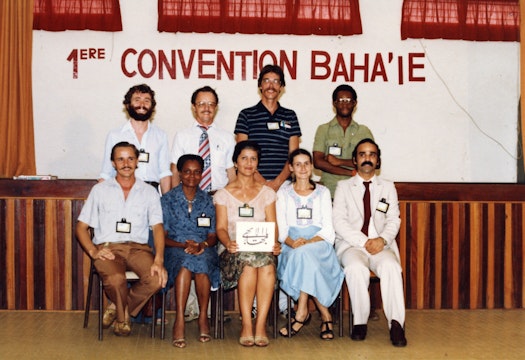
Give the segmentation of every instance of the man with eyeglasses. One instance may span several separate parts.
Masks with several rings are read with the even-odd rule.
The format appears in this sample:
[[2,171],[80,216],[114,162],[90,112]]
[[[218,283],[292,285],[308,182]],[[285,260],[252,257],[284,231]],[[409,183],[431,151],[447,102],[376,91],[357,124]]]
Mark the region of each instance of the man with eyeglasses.
[[258,78],[258,87],[262,98],[257,105],[242,110],[239,114],[234,132],[237,142],[249,139],[257,142],[262,147],[262,154],[258,166],[257,180],[277,191],[281,185],[289,178],[290,172],[287,162],[288,154],[299,147],[299,139],[302,134],[296,114],[293,110],[282,107],[278,101],[285,84],[284,71],[277,65],[267,65],[262,68]]
[[317,129],[315,136],[313,148],[313,154],[314,166],[322,171],[321,181],[330,191],[333,199],[338,181],[349,178],[355,174],[355,170],[351,155],[357,143],[363,139],[368,138],[374,139],[372,134],[368,127],[361,125],[354,121],[352,117],[357,103],[357,95],[355,90],[349,85],[343,84],[337,87],[333,92],[332,97],[332,102],[336,112],[335,117],[327,123],[320,125]]
[[[223,188],[227,183],[235,178],[235,172],[232,157],[235,145],[233,134],[219,127],[214,121],[218,108],[218,96],[215,90],[209,86],[204,86],[194,91],[191,98],[192,110],[195,120],[192,126],[177,133],[174,137],[171,154],[172,187],[177,186],[180,182],[180,178],[176,166],[178,159],[185,154],[194,154],[201,155],[206,162],[207,152],[202,153],[204,146],[209,147],[209,157],[211,176],[211,184],[209,181],[205,183],[204,174],[201,183],[201,188],[206,191],[213,193],[217,190]],[[208,137],[208,144],[203,144],[203,140]]]
[[[176,165],[180,157],[185,154],[192,154],[201,155],[205,162],[205,167],[200,185],[201,188],[211,194],[222,188],[236,177],[232,158],[235,145],[233,134],[219,127],[214,121],[217,112],[219,100],[216,91],[208,85],[194,91],[191,98],[192,110],[195,120],[192,126],[177,133],[174,137],[171,154],[172,188],[180,184],[180,177]],[[185,310],[185,321],[188,322],[198,318],[200,314],[195,287],[193,280]]]
[[[288,154],[299,147],[299,139],[302,134],[296,114],[293,110],[282,107],[278,101],[285,84],[285,77],[282,68],[277,65],[268,64],[261,69],[258,79],[258,86],[262,99],[254,106],[242,110],[239,114],[234,132],[235,132],[237,142],[249,139],[257,142],[262,147],[262,153],[258,165],[256,176],[257,181],[270,187],[275,191],[291,176],[288,164]],[[279,307],[282,315],[287,316],[287,306],[286,297],[281,290],[279,298]],[[255,303],[252,312],[252,317],[256,317],[256,308]]]

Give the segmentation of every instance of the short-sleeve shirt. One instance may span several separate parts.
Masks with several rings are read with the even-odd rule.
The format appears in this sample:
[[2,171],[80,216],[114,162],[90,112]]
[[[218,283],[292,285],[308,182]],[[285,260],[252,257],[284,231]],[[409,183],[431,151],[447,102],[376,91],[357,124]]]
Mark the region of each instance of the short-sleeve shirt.
[[280,174],[288,158],[289,150],[289,141],[291,137],[296,136],[300,137],[302,135],[296,113],[292,110],[279,106],[272,115],[268,110],[260,101],[258,104],[252,107],[244,109],[239,113],[234,133],[247,135],[249,139],[255,141],[260,145],[262,150],[261,159],[259,159],[258,170],[261,175],[267,180],[273,180]]
[[[93,243],[97,245],[109,242],[122,242],[131,241],[143,244],[148,244],[149,227],[163,222],[163,217],[159,193],[151,186],[138,179],[132,187],[126,200],[122,189],[115,179],[115,177],[94,185],[79,215],[78,220],[87,224],[94,229]],[[129,233],[117,232],[117,222],[124,221],[131,224]]]
[[[372,133],[367,126],[361,125],[353,120],[345,132],[338,122],[335,116],[332,120],[327,123],[320,125],[317,129],[314,140],[313,151],[328,154],[328,148],[335,145],[341,147],[343,153],[337,158],[347,159],[351,159],[354,148],[362,139],[369,138],[373,139]],[[323,171],[321,177],[321,181],[325,186],[329,188],[332,198],[333,198],[338,181],[349,178],[349,176],[332,174]]]
[[[233,162],[232,158],[235,145],[233,133],[224,130],[213,123],[207,130],[210,146],[212,185],[212,190],[220,189],[227,185],[228,181],[227,170],[233,167]],[[176,165],[178,160],[183,154],[194,154],[198,155],[199,151],[199,142],[202,132],[196,120],[192,126],[179,132],[174,136],[171,154],[171,162]]]
[[113,146],[119,142],[126,141],[136,146],[139,151],[143,151],[149,153],[149,162],[140,162],[138,167],[135,172],[135,176],[144,181],[160,182],[160,179],[172,175],[170,168],[169,149],[169,143],[167,134],[161,129],[152,123],[148,123],[148,129],[144,134],[141,141],[139,141],[132,126],[129,120],[124,125],[109,132],[106,139],[104,157],[100,177],[106,180],[116,175],[116,171],[113,167],[110,159]]

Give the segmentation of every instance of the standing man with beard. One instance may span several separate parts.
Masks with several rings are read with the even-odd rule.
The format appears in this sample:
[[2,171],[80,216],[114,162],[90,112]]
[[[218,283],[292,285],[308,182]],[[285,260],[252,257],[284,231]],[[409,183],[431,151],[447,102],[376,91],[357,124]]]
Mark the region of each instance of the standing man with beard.
[[122,141],[126,141],[136,146],[139,151],[139,165],[136,171],[136,177],[158,189],[164,194],[171,189],[171,178],[168,137],[166,133],[151,122],[156,104],[154,91],[147,84],[140,84],[130,88],[125,96],[123,104],[130,119],[124,125],[111,131],[107,136],[102,168],[100,176],[101,180],[106,180],[115,176],[115,171],[112,166],[110,158],[112,147]]
[[338,180],[349,179],[355,172],[355,168],[351,156],[356,144],[364,138],[374,138],[368,127],[359,124],[353,120],[352,116],[357,103],[357,95],[355,90],[349,85],[344,84],[338,86],[334,91],[332,95],[332,103],[337,115],[329,122],[321,125],[317,128],[313,148],[313,154],[314,166],[318,169],[322,170],[321,183],[325,185],[330,191],[333,199]]

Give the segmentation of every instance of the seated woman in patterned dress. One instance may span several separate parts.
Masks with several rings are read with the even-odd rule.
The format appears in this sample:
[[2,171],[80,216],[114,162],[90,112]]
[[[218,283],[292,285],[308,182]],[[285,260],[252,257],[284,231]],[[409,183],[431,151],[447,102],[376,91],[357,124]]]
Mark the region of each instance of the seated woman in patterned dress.
[[[237,173],[237,178],[215,194],[214,199],[217,217],[217,237],[226,250],[221,253],[220,262],[222,282],[225,289],[238,288],[239,304],[242,320],[242,325],[239,343],[244,346],[267,346],[269,342],[266,332],[266,321],[269,310],[276,281],[276,261],[275,256],[280,253],[280,243],[276,240],[271,252],[239,252],[236,240],[236,223],[243,221],[276,222],[276,212],[275,208],[276,194],[271,188],[256,181],[255,176],[261,152],[259,145],[255,142],[248,140],[237,143],[233,156],[233,160]],[[257,314],[254,331],[251,316],[251,311],[255,295],[257,299]],[[277,240],[277,229],[275,236]]]
[[[278,274],[281,289],[292,297],[297,303],[296,315],[291,324],[291,336],[296,335],[309,321],[311,317],[308,310],[308,303],[309,295],[314,299],[321,316],[321,339],[330,340],[334,338],[332,317],[328,308],[336,299],[343,281],[344,276],[334,250],[335,233],[332,221],[332,206],[330,192],[326,187],[314,183],[311,179],[313,168],[312,155],[304,149],[295,149],[289,156],[289,164],[292,175],[292,182],[282,185],[277,194],[277,211],[278,217],[279,239],[283,246],[278,265]],[[286,326],[279,331],[282,336],[288,336],[288,330]]]
[[200,313],[198,321],[199,331],[199,341],[204,343],[211,340],[207,311],[210,295],[210,288],[218,288],[220,280],[220,274],[218,264],[218,256],[216,248],[217,240],[215,230],[215,210],[212,199],[208,194],[199,188],[204,164],[202,158],[197,155],[188,154],[180,157],[177,164],[177,168],[180,175],[181,183],[167,193],[163,195],[161,199],[166,237],[165,260],[165,266],[168,272],[168,288],[175,284],[176,312],[176,317],[173,329],[173,346],[180,348],[186,347],[184,313],[192,279],[194,277]]

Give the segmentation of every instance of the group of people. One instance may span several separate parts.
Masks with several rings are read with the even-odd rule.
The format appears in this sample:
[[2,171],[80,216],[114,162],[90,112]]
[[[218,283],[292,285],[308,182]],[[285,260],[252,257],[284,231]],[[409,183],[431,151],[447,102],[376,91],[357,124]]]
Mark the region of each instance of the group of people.
[[[352,119],[358,96],[350,85],[340,85],[334,90],[332,101],[336,115],[331,121],[318,127],[312,153],[299,147],[301,132],[296,113],[281,106],[278,101],[285,84],[284,72],[278,65],[265,65],[259,74],[258,83],[261,99],[256,105],[240,111],[233,134],[220,128],[214,121],[219,101],[216,91],[208,86],[197,89],[191,96],[194,125],[175,134],[170,155],[167,134],[151,123],[156,103],[154,90],[144,84],[131,87],[123,100],[130,121],[108,134],[100,182],[92,189],[78,219],[75,234],[101,276],[110,303],[104,312],[103,325],[106,329],[113,325],[115,335],[126,336],[131,333],[131,317],[135,317],[154,293],[165,287],[175,289],[176,316],[173,328],[173,347],[186,348],[184,314],[189,298],[194,296],[198,305],[199,342],[211,341],[208,314],[209,292],[222,284],[225,290],[237,288],[242,326],[238,342],[244,346],[267,346],[266,321],[275,288],[281,288],[280,309],[286,310],[286,293],[296,302],[296,310],[291,314],[291,327],[284,326],[279,332],[282,336],[296,336],[311,320],[309,298],[313,299],[321,317],[320,338],[326,340],[334,339],[332,315],[329,310],[346,278],[355,321],[350,336],[356,341],[365,339],[370,308],[368,289],[371,269],[381,280],[381,293],[392,345],[406,346],[404,329],[405,315],[402,274],[396,240],[400,225],[398,201],[394,184],[377,176],[376,171],[380,166],[380,150],[368,128]],[[268,236],[275,241],[263,251],[252,251],[240,246],[237,228],[241,222],[275,223],[275,233]],[[128,287],[125,270],[133,270],[140,280]],[[323,172],[319,183],[312,181],[314,167]]]

